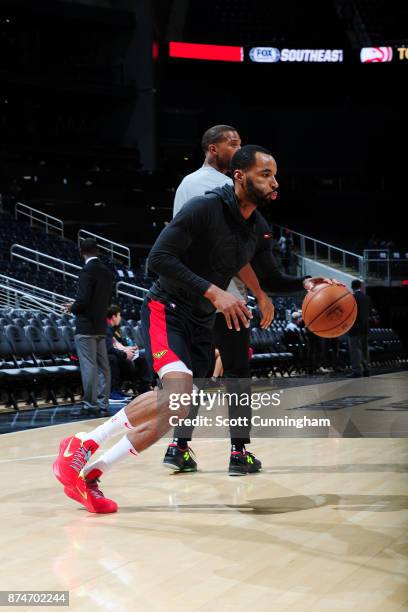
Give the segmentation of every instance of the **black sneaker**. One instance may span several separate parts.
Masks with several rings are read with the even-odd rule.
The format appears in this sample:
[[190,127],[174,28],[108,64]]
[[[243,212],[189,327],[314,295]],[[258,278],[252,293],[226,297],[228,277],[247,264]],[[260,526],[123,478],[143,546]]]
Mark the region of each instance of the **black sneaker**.
[[183,450],[178,447],[174,442],[168,446],[163,462],[164,465],[169,468],[179,472],[192,472],[197,471],[197,464],[191,455],[194,452],[188,447]]
[[253,454],[249,452],[244,449],[243,452],[234,451],[231,453],[229,467],[229,475],[233,476],[244,475],[257,472],[262,469],[262,464],[260,460],[256,458]]

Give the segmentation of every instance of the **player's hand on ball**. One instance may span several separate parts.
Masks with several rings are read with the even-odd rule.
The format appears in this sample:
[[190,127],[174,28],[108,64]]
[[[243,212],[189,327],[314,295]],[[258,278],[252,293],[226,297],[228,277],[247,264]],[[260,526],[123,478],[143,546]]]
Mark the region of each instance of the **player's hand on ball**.
[[274,318],[275,312],[275,308],[273,303],[266,293],[261,293],[257,298],[257,303],[262,315],[262,318],[260,322],[260,328],[264,329],[268,328],[272,322]]
[[303,282],[304,288],[308,291],[313,291],[317,285],[324,284],[340,286],[345,286],[345,284],[335,279],[328,278],[322,277],[311,277],[313,278],[308,278]]

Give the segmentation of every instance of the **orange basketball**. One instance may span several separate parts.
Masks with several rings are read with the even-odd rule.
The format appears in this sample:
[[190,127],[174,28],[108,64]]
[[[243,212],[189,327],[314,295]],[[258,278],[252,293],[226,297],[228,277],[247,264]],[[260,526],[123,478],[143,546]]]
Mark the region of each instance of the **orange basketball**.
[[316,335],[326,338],[335,338],[344,334],[351,328],[355,321],[357,314],[357,306],[356,301],[352,293],[345,286],[331,285],[321,282],[313,291],[309,291],[303,302],[302,309],[303,320],[307,328]]

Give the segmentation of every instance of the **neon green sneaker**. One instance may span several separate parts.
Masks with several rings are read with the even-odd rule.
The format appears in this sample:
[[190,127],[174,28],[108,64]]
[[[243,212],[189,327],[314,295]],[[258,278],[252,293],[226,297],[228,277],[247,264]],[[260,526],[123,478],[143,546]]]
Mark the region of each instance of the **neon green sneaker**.
[[229,475],[234,476],[246,475],[246,474],[259,472],[262,468],[262,463],[253,453],[249,452],[244,448],[243,452],[235,451],[231,452],[229,467]]
[[171,443],[168,447],[162,464],[175,471],[182,472],[193,472],[197,471],[197,464],[192,456],[193,452],[191,448],[180,449],[176,443]]

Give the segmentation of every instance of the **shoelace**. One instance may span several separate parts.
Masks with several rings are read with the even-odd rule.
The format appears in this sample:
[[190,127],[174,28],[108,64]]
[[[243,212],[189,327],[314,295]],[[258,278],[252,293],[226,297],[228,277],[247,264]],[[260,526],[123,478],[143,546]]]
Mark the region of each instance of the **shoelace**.
[[[183,454],[185,460],[189,459],[191,455],[194,459],[195,458],[195,454],[193,450],[192,450],[188,445],[186,449],[179,449]],[[186,458],[185,455],[185,453],[186,453],[190,456]]]
[[[194,457],[196,457],[195,453],[192,449],[192,448],[188,446],[184,449],[180,449],[177,445],[178,444],[174,444],[175,448],[183,453],[188,452]],[[174,445],[169,445],[172,446]]]
[[99,478],[96,478],[90,481],[86,481],[91,493],[95,498],[104,498],[104,495],[98,486],[99,482]]
[[70,465],[79,474],[82,469],[92,454],[90,450],[88,450],[81,445],[75,452],[72,461]]

